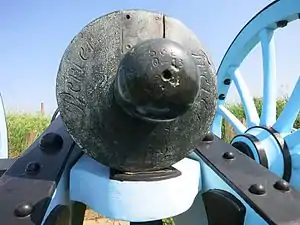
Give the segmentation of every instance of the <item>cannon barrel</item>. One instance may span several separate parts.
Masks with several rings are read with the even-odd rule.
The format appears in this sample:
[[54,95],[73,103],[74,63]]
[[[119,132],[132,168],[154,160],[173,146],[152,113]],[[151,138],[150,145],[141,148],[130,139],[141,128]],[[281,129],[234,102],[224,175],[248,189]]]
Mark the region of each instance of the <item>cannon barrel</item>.
[[137,10],[127,10],[114,12],[99,18],[89,24],[71,41],[64,54],[60,64],[57,79],[57,101],[62,118],[69,132],[78,145],[89,155],[102,164],[120,171],[128,171],[133,172],[158,170],[166,168],[179,161],[195,148],[209,130],[216,109],[216,80],[214,67],[202,46],[195,35],[179,21],[159,13]]
[[200,75],[196,64],[192,57],[177,43],[167,39],[159,38],[161,39],[150,39],[138,44],[125,54],[119,65],[115,83],[115,95],[117,101],[128,114],[148,121],[159,122],[167,122],[175,119],[185,113],[193,104],[199,92],[200,84]]

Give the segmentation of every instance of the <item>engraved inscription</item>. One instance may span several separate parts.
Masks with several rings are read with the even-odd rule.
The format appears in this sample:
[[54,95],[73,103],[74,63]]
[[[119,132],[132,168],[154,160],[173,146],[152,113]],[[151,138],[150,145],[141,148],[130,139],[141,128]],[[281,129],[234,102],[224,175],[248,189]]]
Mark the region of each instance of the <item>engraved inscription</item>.
[[67,84],[67,89],[73,92],[78,93],[81,91],[82,87],[81,87],[84,76],[84,72],[83,68],[82,68],[78,65],[72,62],[70,67],[67,72],[67,79],[68,77]]
[[69,67],[66,72],[66,76],[65,80],[66,84],[66,88],[64,92],[60,93],[59,94],[60,99],[62,100],[66,107],[65,107],[67,111],[74,111],[74,110],[78,111],[83,112],[84,109],[86,104],[85,103],[81,96],[82,85],[85,77],[85,72],[83,68],[74,62],[72,61],[68,61]]
[[149,50],[149,56],[155,56],[156,54],[157,53],[153,50]]
[[167,51],[164,47],[162,50],[161,48],[160,55],[165,56],[165,55],[167,52]]
[[81,91],[81,87],[79,83],[77,83],[75,84],[69,81],[67,83],[67,89],[68,87],[71,91],[76,92],[80,92]]
[[184,66],[183,59],[182,59],[178,57],[177,56],[175,52],[171,50],[171,63],[172,67],[176,70],[174,71],[179,71]]
[[192,53],[192,57],[193,57],[197,65],[197,66],[200,70],[203,69],[206,71],[208,71],[216,76],[216,72],[214,68],[214,67],[211,66],[212,64],[209,59],[205,52],[201,51],[198,52],[200,53]]
[[80,58],[85,61],[89,59],[93,54],[95,50],[95,47],[96,43],[92,44],[93,42],[93,38],[91,37],[86,37],[85,40],[86,41],[82,43],[84,44],[80,47],[79,54]]
[[159,66],[160,62],[160,60],[156,57],[155,56],[152,60],[152,67],[156,68],[157,67]]
[[94,72],[98,75],[94,77],[98,78],[97,79],[95,83],[96,83],[94,87],[94,92],[97,89],[105,87],[106,83],[107,82],[109,77],[105,75],[105,70],[102,64],[101,64],[96,67],[95,66]]
[[80,66],[75,63],[71,61],[72,62],[68,62],[70,63],[70,67],[67,72],[67,75],[71,77],[79,82],[80,82],[85,78],[85,74],[84,70]]
[[208,59],[208,58],[204,52],[202,50],[201,53],[192,53],[192,56],[195,60],[198,67],[203,67],[207,66],[207,64],[211,65],[211,64]]
[[[168,51],[167,49],[163,48],[159,50],[158,53],[154,50],[149,50],[149,55],[152,59],[151,60],[150,70],[154,70],[153,69],[158,67],[159,66],[163,66],[169,60],[164,60],[164,57],[167,57],[167,53],[169,53],[170,56],[171,54],[171,65],[174,70],[174,71],[178,72],[184,65],[183,59],[178,57],[175,52],[172,49]],[[157,56],[158,54],[162,56],[163,56],[163,60],[160,60]]]
[[66,110],[71,112],[75,110],[78,111],[79,109],[82,113],[84,111],[85,103],[83,100],[67,92],[61,92],[63,93],[59,93],[59,96],[61,100],[62,100],[66,107],[65,108]]

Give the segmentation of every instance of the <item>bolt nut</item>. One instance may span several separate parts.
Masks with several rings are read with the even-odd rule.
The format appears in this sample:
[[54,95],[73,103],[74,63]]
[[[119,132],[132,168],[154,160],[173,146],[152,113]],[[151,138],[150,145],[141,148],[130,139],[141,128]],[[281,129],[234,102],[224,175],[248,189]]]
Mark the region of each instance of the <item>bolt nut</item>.
[[16,206],[15,210],[14,211],[15,216],[20,217],[24,217],[28,216],[32,213],[33,209],[33,206],[30,204],[26,203],[22,203],[22,204]]
[[274,184],[274,188],[281,191],[285,192],[290,190],[290,186],[289,183],[284,180],[279,180]]
[[225,85],[230,85],[231,84],[231,80],[229,79],[225,79],[224,82]]
[[282,20],[280,21],[279,21],[276,23],[277,27],[282,28],[286,26],[287,26],[288,22],[287,20]]
[[38,173],[41,167],[39,163],[35,162],[31,162],[27,164],[26,169],[25,171],[30,174],[33,174]]
[[220,94],[218,97],[219,100],[225,100],[225,95],[224,94]]
[[266,193],[265,187],[261,184],[254,184],[250,186],[249,191],[251,193],[257,195],[262,195]]
[[227,159],[231,160],[235,158],[234,153],[232,152],[226,152],[223,154],[223,158],[226,159]]
[[40,146],[43,151],[49,153],[53,153],[61,149],[61,148],[63,144],[63,140],[61,136],[55,133],[47,133],[41,138],[40,142]]
[[202,140],[204,142],[210,142],[214,140],[214,135],[211,133],[207,133],[209,134],[206,134]]

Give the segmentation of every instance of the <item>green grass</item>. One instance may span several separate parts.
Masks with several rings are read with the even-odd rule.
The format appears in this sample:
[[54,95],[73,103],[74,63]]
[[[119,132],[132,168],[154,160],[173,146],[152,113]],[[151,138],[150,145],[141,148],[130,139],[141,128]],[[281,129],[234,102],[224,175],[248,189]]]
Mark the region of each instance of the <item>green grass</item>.
[[7,116],[8,135],[9,149],[9,153],[11,157],[14,157],[20,155],[20,153],[28,147],[30,139],[36,139],[46,128],[50,122],[50,117],[42,116],[38,114],[10,113]]
[[[245,112],[241,104],[227,104],[226,106],[239,120],[243,120],[241,119],[245,118]],[[279,99],[277,100],[276,109],[276,116],[278,117],[284,108],[285,105],[288,99],[286,98],[282,98],[284,99]],[[262,99],[260,98],[255,98],[254,101],[255,106],[260,117],[261,114],[262,108]],[[294,124],[294,127],[298,129],[300,128],[300,116],[299,114]],[[224,129],[225,121],[223,121],[222,128],[222,134],[224,134]]]
[[[22,151],[28,147],[28,137],[31,132],[35,139],[37,137],[46,129],[50,122],[50,117],[44,116],[39,115],[41,114],[35,114],[13,113],[9,113],[7,116],[8,129],[9,145],[10,156],[15,156],[19,155]],[[228,104],[227,106],[234,115],[239,119],[245,118],[245,114],[243,109],[240,104]],[[286,103],[286,99],[278,99],[277,102],[277,117],[281,113]],[[262,102],[260,98],[256,98],[254,103],[260,115],[262,107]],[[295,123],[295,128],[300,128],[300,118],[299,115]]]
[[[245,113],[243,108],[241,104],[227,104],[227,106],[234,115],[239,119],[245,118]],[[278,98],[276,107],[277,113],[277,118],[279,115],[282,111],[288,99],[284,98],[283,99],[279,99]],[[255,98],[254,101],[254,103],[258,112],[259,116],[261,115],[262,105],[262,99],[260,98]]]

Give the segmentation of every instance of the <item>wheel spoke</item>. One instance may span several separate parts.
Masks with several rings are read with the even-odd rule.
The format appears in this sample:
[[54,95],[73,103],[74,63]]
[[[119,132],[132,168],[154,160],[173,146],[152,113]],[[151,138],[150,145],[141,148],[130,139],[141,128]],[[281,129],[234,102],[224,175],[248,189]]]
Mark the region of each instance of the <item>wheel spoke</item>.
[[244,81],[240,72],[239,69],[235,68],[230,68],[228,72],[232,75],[232,78],[234,82],[241,99],[245,112],[246,116],[246,119],[248,127],[254,126],[259,124],[259,119],[257,111],[252,97],[247,86]]
[[299,148],[300,146],[300,130],[299,130],[295,131],[296,132],[289,134],[291,135],[288,135],[284,138],[287,145],[290,151],[294,148]]
[[224,105],[219,105],[217,110],[217,114],[218,113],[223,116],[224,119],[228,121],[233,128],[236,133],[239,134],[244,133],[246,131],[246,127],[242,124],[242,122],[235,117]]
[[263,99],[262,111],[261,115],[260,124],[266,126],[271,126],[275,123],[276,119],[276,69],[275,48],[275,44],[274,39],[273,30],[268,29],[264,29],[259,33],[261,43],[263,63]]
[[299,103],[300,95],[300,77],[298,77],[298,80],[290,97],[279,117],[274,125],[274,129],[278,132],[281,133],[285,133],[289,132],[293,129],[293,125],[300,111],[300,101]]

